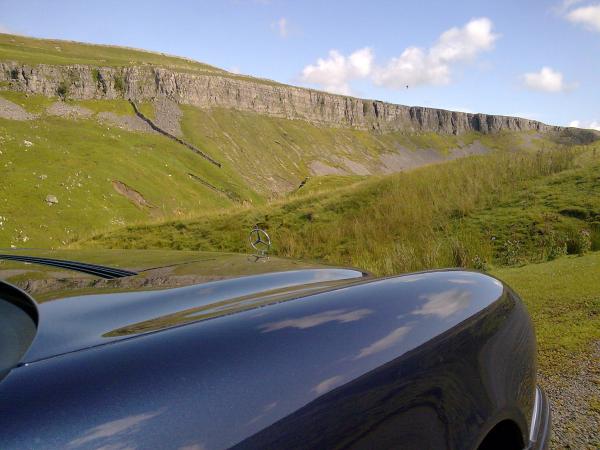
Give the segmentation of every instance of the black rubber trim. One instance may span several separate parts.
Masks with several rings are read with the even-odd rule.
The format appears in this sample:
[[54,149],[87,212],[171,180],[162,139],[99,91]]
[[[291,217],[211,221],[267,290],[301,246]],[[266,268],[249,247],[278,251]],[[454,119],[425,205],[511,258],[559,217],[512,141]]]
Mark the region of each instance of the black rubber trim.
[[102,278],[109,279],[119,278],[137,275],[136,272],[120,269],[97,265],[65,260],[27,256],[0,254],[0,259],[30,263],[57,267],[94,275]]

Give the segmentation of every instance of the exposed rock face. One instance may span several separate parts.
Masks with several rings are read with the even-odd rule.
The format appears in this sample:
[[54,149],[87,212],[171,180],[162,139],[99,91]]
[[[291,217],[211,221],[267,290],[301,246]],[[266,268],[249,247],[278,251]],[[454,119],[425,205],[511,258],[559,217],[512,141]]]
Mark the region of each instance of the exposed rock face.
[[183,135],[180,125],[180,121],[182,114],[178,104],[166,97],[158,97],[153,104],[156,116],[154,121],[157,126],[169,133],[173,135],[181,138]]
[[56,196],[54,195],[48,194],[45,200],[48,205],[51,206],[55,204],[58,204],[58,200]]
[[90,117],[93,113],[92,111],[86,108],[80,106],[74,105],[70,105],[63,102],[56,102],[47,109],[48,114],[62,117],[79,118],[85,118]]
[[180,104],[187,104],[202,108],[223,107],[289,119],[298,119],[321,125],[387,131],[427,131],[446,134],[460,134],[472,131],[484,133],[494,133],[506,130],[513,131],[559,131],[561,128],[522,118],[481,114],[473,114],[421,107],[412,107],[325,93],[308,89],[284,85],[248,77],[178,72],[163,68],[147,66],[138,66],[119,68],[95,68],[81,65],[65,66],[37,65],[33,66],[10,62],[0,62],[0,81],[9,81],[14,89],[48,96],[63,95],[76,99],[127,98],[138,101],[166,98]]
[[155,131],[145,122],[136,116],[125,116],[116,114],[112,112],[105,112],[107,111],[98,113],[97,117],[102,121],[116,126],[123,129],[130,131],[138,131],[152,133]]

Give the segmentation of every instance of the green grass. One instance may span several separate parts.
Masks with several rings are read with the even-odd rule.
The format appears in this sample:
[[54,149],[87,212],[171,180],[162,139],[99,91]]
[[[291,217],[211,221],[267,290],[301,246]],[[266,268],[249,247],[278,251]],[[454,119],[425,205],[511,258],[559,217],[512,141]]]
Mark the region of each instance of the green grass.
[[179,57],[167,55],[160,53],[122,47],[81,43],[77,42],[51,39],[41,39],[0,33],[0,60],[15,61],[28,64],[72,65],[77,64],[106,67],[117,67],[146,64],[169,67],[175,70],[181,70],[222,74],[228,74],[224,70],[202,63]]
[[[403,147],[409,152],[420,152],[419,146],[436,149],[441,154],[484,137],[475,134],[462,138],[451,136],[445,145],[442,138],[427,134],[379,134],[356,130],[319,127],[303,121],[281,119],[223,109],[202,110],[183,105],[182,129],[185,138],[223,164],[220,169],[199,158],[184,147],[156,134],[129,132],[98,121],[97,113],[111,112],[121,116],[133,116],[132,106],[124,99],[102,100],[66,100],[67,104],[80,105],[92,111],[91,118],[76,120],[51,116],[45,110],[59,99],[1,90],[0,95],[38,116],[36,120],[24,121],[1,120],[0,127],[3,153],[0,157],[0,174],[7,181],[0,186],[0,204],[4,223],[0,229],[0,245],[54,247],[126,225],[203,215],[235,205],[234,211],[243,210],[242,204],[260,208],[266,201],[289,193],[289,198],[302,198],[308,195],[330,192],[344,186],[373,182],[380,178],[352,175],[352,164],[375,173],[381,173],[380,156]],[[141,209],[115,192],[111,185],[112,179],[118,179],[141,193],[156,209]],[[349,174],[321,177],[312,175],[311,164],[314,160]],[[198,176],[226,194],[211,191],[187,174]],[[59,204],[49,208],[43,200],[50,194],[59,197]],[[152,103],[142,103],[141,108],[151,117],[155,116]],[[506,136],[497,135],[498,147],[503,147]],[[301,182],[309,176],[309,183],[296,193]],[[33,147],[24,147],[24,141],[32,141]]]
[[[296,193],[284,199],[254,208],[205,214],[197,219],[131,227],[94,237],[80,245],[117,248],[170,248],[210,250],[245,251],[247,229],[258,223],[272,234],[276,255],[323,260],[331,263],[358,266],[381,275],[398,273],[435,267],[462,266],[484,268],[495,265],[516,264],[559,256],[560,252],[537,252],[544,245],[551,246],[564,239],[565,245],[583,230],[593,231],[597,209],[597,200],[584,200],[600,190],[597,174],[600,167],[600,157],[589,147],[534,153],[495,153],[422,168],[410,172],[353,182],[341,187]],[[559,213],[572,197],[587,204],[587,218],[577,218]],[[541,232],[518,235],[519,249],[506,248],[507,241],[516,239],[513,232],[515,223],[523,223],[525,232],[535,224]],[[525,191],[534,196],[536,206],[519,204],[517,200]],[[536,190],[552,192],[556,205],[536,198]],[[586,181],[588,189],[580,192],[582,184],[573,184],[578,176]],[[532,224],[532,215],[548,221]],[[554,236],[556,242],[550,242],[549,236]],[[560,221],[549,220],[557,215]]]
[[145,102],[138,102],[137,106],[141,113],[146,117],[152,120],[154,120],[156,117],[154,105],[152,103],[148,101],[143,101]]
[[89,100],[67,100],[67,103],[82,106],[96,113],[103,112],[111,112],[120,115],[128,115],[133,116],[135,113],[130,103],[123,99],[100,100],[93,99]]
[[43,39],[0,33],[0,60],[32,65],[42,64],[53,65],[86,65],[96,67],[120,67],[141,66],[164,67],[174,71],[208,75],[223,76],[234,79],[251,80],[256,83],[272,85],[280,85],[280,83],[267,79],[250,77],[233,73],[201,62],[182,57],[139,49],[107,45],[91,44],[71,41],[52,39]]
[[522,267],[497,269],[491,273],[506,282],[517,291],[526,304],[535,326],[538,345],[539,366],[543,373],[550,374],[566,370],[561,362],[576,359],[589,351],[590,345],[600,339],[600,251],[583,256],[565,256],[554,261],[527,265]]
[[524,188],[515,192],[496,203],[473,213],[457,224],[457,228],[478,232],[485,240],[493,242],[493,258],[501,264],[517,264],[521,262],[540,261],[551,259],[566,253],[581,253],[587,250],[600,250],[600,159],[588,152],[578,160],[572,169],[551,175],[529,182]]
[[[130,132],[89,119],[71,120],[47,115],[38,120],[26,121],[0,120],[0,214],[3,218],[0,227],[0,247],[16,246],[21,247],[57,247],[91,233],[132,223],[159,220],[163,218],[183,217],[233,205],[232,201],[191,179],[187,173],[193,172],[216,183],[229,183],[230,176],[175,142],[156,134]],[[154,208],[140,208],[114,190],[112,180],[121,181],[141,193]],[[98,109],[118,111],[122,104],[108,102]],[[57,195],[59,203],[49,207],[45,201],[47,195]],[[247,191],[249,199],[256,197],[247,189],[241,189],[239,194],[242,199]],[[38,103],[38,99],[27,105],[31,111]],[[33,144],[28,147],[25,141]]]
[[307,177],[305,184],[293,191],[288,195],[291,197],[296,197],[315,194],[320,192],[327,191],[336,190],[343,187],[347,187],[366,180],[370,178],[373,179],[374,176],[344,175],[325,175],[327,176]]
[[52,104],[58,100],[57,98],[51,98],[40,95],[26,95],[25,93],[7,90],[0,91],[0,96],[24,108],[27,112],[35,114],[43,114]]
[[[377,133],[346,128],[330,128],[317,126],[301,120],[290,120],[221,108],[203,110],[190,106],[182,106],[183,112],[182,129],[187,139],[252,183],[253,188],[267,197],[273,197],[273,190],[294,191],[306,177],[314,177],[311,166],[316,160],[332,169],[348,174],[362,170],[374,174],[382,174],[381,156],[400,151],[417,153],[423,149],[435,150],[441,156],[448,154],[450,150],[460,148],[477,141],[485,142],[489,147],[503,151],[529,148],[517,133],[501,133],[492,136],[470,133],[464,136],[440,135],[433,133]],[[545,138],[540,137],[549,146],[553,145]]]

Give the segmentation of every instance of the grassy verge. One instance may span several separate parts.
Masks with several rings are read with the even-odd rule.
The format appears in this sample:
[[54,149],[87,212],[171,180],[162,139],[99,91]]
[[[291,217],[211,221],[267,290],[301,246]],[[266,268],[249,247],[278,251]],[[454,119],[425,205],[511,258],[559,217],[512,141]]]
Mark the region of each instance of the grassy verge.
[[540,368],[546,375],[566,369],[560,362],[572,360],[575,356],[588,353],[591,343],[600,340],[600,251],[582,256],[566,256],[553,261],[519,267],[495,269],[492,273],[507,283],[517,291],[526,304],[534,322],[538,341],[538,351]]

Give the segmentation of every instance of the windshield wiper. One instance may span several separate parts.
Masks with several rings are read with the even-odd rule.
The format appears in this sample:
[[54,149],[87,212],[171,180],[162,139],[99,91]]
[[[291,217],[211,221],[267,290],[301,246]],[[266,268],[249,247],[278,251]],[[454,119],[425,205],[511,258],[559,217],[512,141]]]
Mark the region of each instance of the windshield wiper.
[[57,267],[94,275],[106,279],[113,279],[137,275],[137,273],[132,271],[85,263],[73,261],[27,256],[0,254],[0,259],[30,263]]

